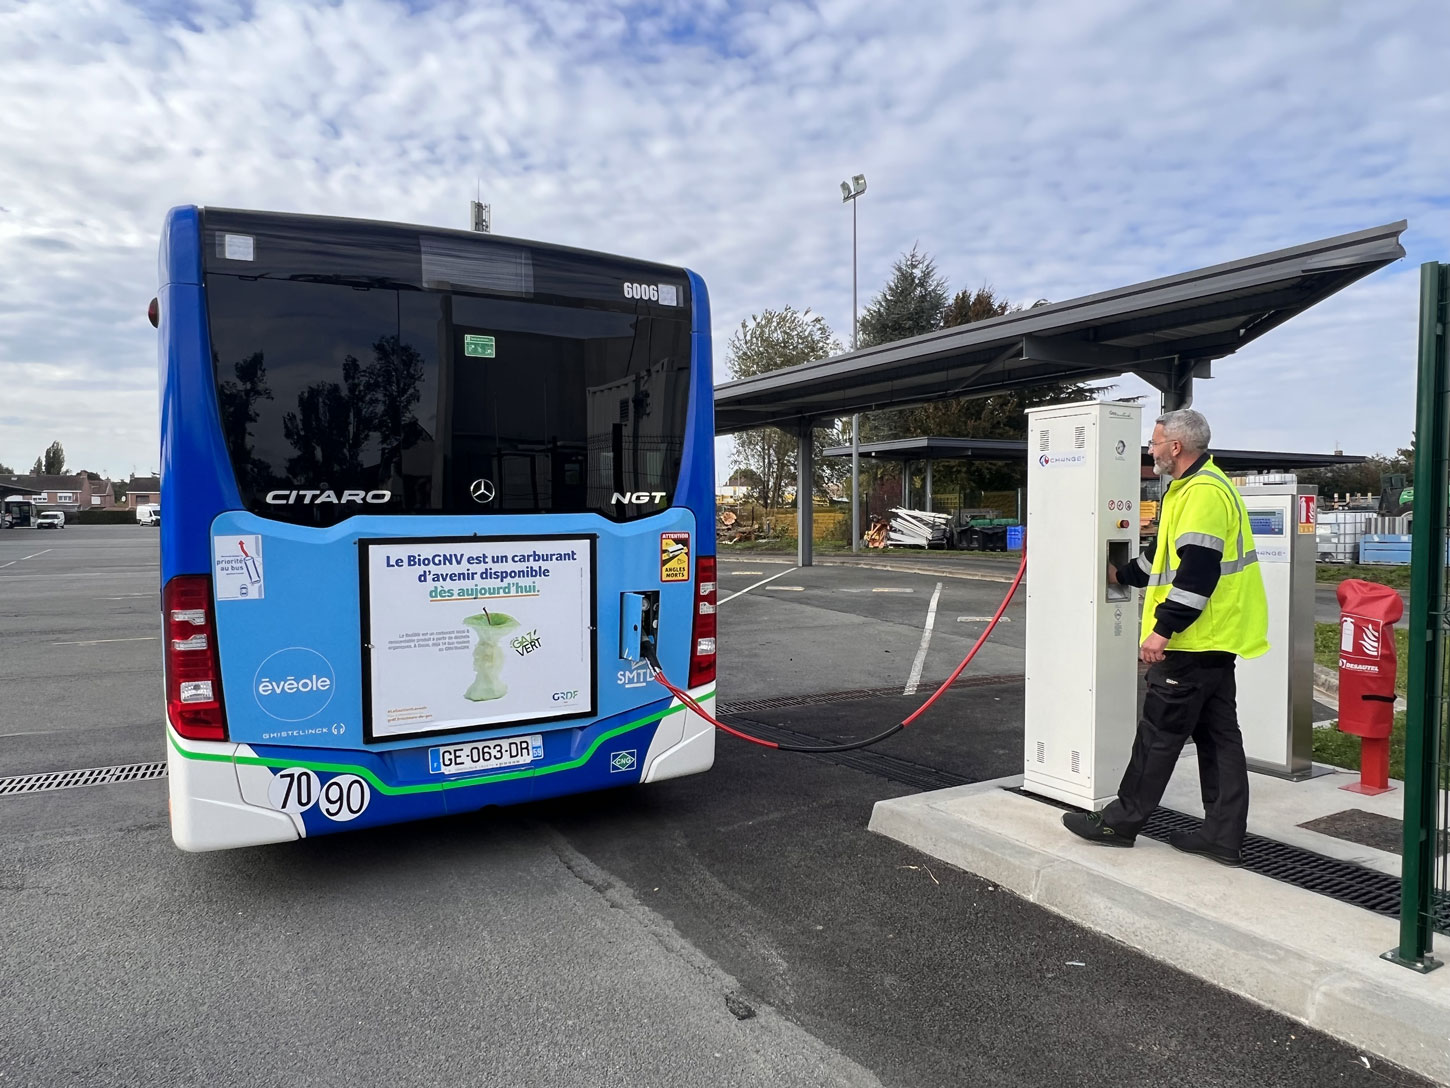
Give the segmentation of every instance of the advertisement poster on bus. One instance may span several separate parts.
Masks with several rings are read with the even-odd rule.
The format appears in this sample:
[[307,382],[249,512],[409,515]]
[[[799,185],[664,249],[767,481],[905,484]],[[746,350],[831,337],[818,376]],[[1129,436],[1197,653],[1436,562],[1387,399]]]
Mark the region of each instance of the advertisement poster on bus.
[[592,612],[594,541],[588,536],[562,538],[363,541],[370,740],[384,740],[586,715],[594,713]]

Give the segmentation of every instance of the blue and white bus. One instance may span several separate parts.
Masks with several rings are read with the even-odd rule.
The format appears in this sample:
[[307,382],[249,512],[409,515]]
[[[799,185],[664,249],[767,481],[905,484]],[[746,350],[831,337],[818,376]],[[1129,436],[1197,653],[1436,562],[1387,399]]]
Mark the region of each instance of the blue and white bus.
[[160,334],[162,497],[161,553],[171,824],[175,843],[190,851],[260,844],[698,773],[713,765],[714,730],[654,681],[652,661],[710,711],[715,677],[713,397],[707,292],[698,275],[678,268],[477,233],[364,221],[181,206],[167,215],[160,250],[160,288],[150,315]]

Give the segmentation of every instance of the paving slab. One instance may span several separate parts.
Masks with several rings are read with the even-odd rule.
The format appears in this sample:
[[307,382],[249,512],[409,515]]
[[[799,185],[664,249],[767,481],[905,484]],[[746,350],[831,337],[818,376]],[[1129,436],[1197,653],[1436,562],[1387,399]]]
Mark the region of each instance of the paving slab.
[[[1132,850],[1111,850],[1074,838],[1061,826],[1061,808],[1018,793],[1021,776],[881,801],[874,806],[869,828],[991,881],[1038,905],[1123,942],[1155,958],[1439,1082],[1450,1084],[1450,967],[1423,976],[1378,958],[1399,942],[1396,921],[1248,871],[1225,868],[1142,837]],[[1255,775],[1250,831],[1287,842],[1289,826],[1312,850],[1353,860],[1373,860],[1382,872],[1395,856],[1296,827],[1306,820],[1377,799],[1337,792],[1335,776],[1292,784]],[[1194,813],[1198,790],[1192,752],[1180,766],[1165,806]]]

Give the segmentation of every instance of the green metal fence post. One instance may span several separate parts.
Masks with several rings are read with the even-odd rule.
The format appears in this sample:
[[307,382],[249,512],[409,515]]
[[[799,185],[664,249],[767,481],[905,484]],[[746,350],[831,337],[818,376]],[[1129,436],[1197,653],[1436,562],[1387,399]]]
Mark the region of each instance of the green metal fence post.
[[1437,854],[1441,732],[1445,709],[1444,649],[1447,487],[1450,483],[1450,365],[1446,352],[1446,325],[1450,303],[1450,266],[1431,262],[1422,266],[1414,478],[1415,498],[1411,551],[1411,588],[1407,690],[1407,715],[1400,944],[1383,957],[1423,973],[1442,965],[1432,954],[1435,898],[1434,870]]

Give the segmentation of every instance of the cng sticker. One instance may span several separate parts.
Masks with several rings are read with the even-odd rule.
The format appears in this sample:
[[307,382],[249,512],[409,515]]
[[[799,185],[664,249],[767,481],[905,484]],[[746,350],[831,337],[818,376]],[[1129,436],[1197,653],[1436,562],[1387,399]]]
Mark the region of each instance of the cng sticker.
[[660,577],[662,582],[684,582],[689,580],[689,562],[690,534],[686,532],[668,532],[661,534],[661,572]]
[[465,334],[464,339],[464,354],[469,357],[488,358],[495,358],[495,338],[489,335]]
[[637,749],[611,752],[610,761],[611,773],[621,773],[635,770],[637,766]]

